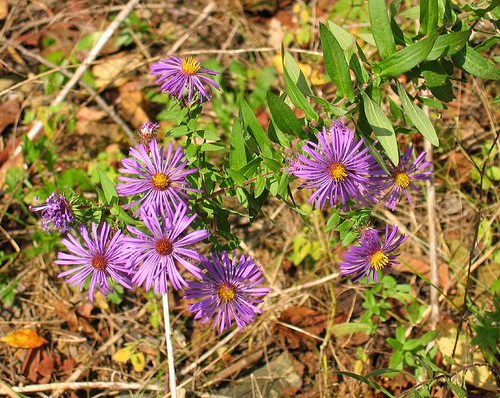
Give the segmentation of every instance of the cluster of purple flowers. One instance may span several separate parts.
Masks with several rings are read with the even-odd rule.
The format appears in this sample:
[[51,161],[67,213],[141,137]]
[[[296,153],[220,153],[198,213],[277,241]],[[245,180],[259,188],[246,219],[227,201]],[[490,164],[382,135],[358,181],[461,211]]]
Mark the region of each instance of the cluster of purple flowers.
[[[111,280],[128,289],[136,285],[163,295],[167,293],[167,280],[177,290],[186,288],[186,297],[202,299],[197,303],[190,305],[191,311],[196,313],[196,319],[202,318],[204,323],[215,314],[214,329],[217,325],[221,332],[229,328],[233,319],[241,330],[254,320],[260,309],[256,306],[270,289],[256,287],[264,281],[261,268],[249,257],[243,256],[238,260],[235,252],[231,260],[226,252],[210,254],[210,260],[200,254],[195,245],[209,237],[210,233],[204,229],[186,233],[196,217],[189,209],[190,193],[202,192],[191,187],[186,177],[198,171],[194,168],[190,169],[182,147],[175,149],[172,142],[166,148],[159,144],[155,136],[160,124],[148,122],[139,130],[139,146],[130,148],[130,157],[123,160],[117,191],[119,196],[132,198],[124,208],[134,210],[133,216],[139,216],[144,225],[143,229],[127,226],[127,236],[120,229],[112,234],[112,226],[104,222],[99,225],[92,223],[91,233],[84,224],[77,227],[83,241],[69,233],[62,241],[68,252],[59,252],[56,264],[73,267],[59,274],[71,285],[81,290],[89,280],[89,299],[93,301],[96,288],[105,296],[112,291]],[[183,59],[172,57],[152,66],[152,75],[162,75],[157,82],[162,83],[162,90],[181,100],[187,87],[187,98],[190,102],[198,92],[201,101],[210,99],[203,82],[220,89],[216,82],[202,74],[214,75],[219,74],[204,67],[192,58]],[[75,220],[71,206],[63,196],[53,193],[44,204],[32,207],[31,211],[41,211],[44,229],[51,226],[64,234]],[[180,270],[185,270],[197,279],[196,283],[185,279]]]
[[[302,149],[306,156],[300,154],[291,164],[290,171],[298,177],[304,180],[302,187],[315,190],[308,201],[316,208],[323,208],[328,204],[331,208],[338,205],[345,209],[355,204],[367,206],[385,200],[385,207],[394,210],[398,201],[406,197],[411,205],[410,189],[421,192],[415,184],[415,180],[429,180],[433,173],[430,162],[424,160],[427,153],[423,152],[412,162],[413,147],[409,146],[401,157],[397,166],[388,159],[385,172],[364,144],[363,138],[357,141],[353,131],[347,128],[340,120],[336,120],[328,131],[325,127],[317,136],[318,142],[306,141]],[[344,261],[339,265],[343,275],[354,274],[354,282],[365,276],[378,282],[377,271],[397,263],[396,256],[392,254],[407,238],[404,234],[397,239],[398,227],[392,226],[391,233],[386,225],[384,244],[381,243],[379,232],[372,228],[367,228],[361,235],[358,246],[354,246],[344,254]]]

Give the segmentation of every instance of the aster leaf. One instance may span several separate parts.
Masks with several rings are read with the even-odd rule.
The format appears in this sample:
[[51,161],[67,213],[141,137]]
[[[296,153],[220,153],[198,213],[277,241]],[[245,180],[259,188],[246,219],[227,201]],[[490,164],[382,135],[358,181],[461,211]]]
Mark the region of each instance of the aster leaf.
[[440,35],[436,40],[431,50],[426,59],[430,61],[439,59],[446,56],[450,56],[461,50],[466,43],[471,33],[470,29],[465,31],[453,32],[444,35]]
[[361,91],[366,118],[389,158],[396,166],[399,164],[399,154],[396,136],[391,123],[380,107],[365,93]]
[[343,28],[333,22],[329,20],[328,23],[328,27],[329,29],[335,37],[342,48],[345,51],[352,48],[355,43],[355,38]]
[[332,334],[336,337],[340,337],[345,335],[360,332],[370,333],[369,332],[371,328],[369,324],[364,323],[360,323],[347,322],[343,323],[333,324],[330,330]]
[[325,226],[325,232],[327,232],[331,230],[337,226],[340,220],[340,215],[338,212],[334,212],[330,217],[327,222]]
[[438,0],[422,0],[420,3],[420,33],[424,35],[429,35],[433,34],[437,32],[438,20]]
[[435,131],[434,127],[424,111],[411,101],[403,86],[398,81],[397,83],[398,93],[400,97],[403,107],[408,116],[411,121],[424,137],[432,144],[437,147],[439,146],[439,140]]
[[230,143],[229,164],[232,169],[238,170],[242,168],[247,163],[247,159],[246,154],[245,145],[241,123],[239,119],[235,119],[232,127]]
[[348,66],[345,56],[345,54],[336,38],[326,26],[320,23],[320,35],[323,51],[325,66],[328,75],[337,86],[338,96],[347,98],[350,102],[354,102],[355,98]]
[[279,97],[270,91],[267,94],[267,99],[271,115],[278,128],[283,132],[287,134],[292,134],[299,138],[306,139],[307,137],[303,130],[302,126],[300,122],[288,105]]
[[309,103],[304,95],[290,77],[288,72],[285,67],[283,72],[286,91],[292,103],[298,108],[304,111],[308,119],[313,120],[317,120],[318,116],[317,114]]
[[271,144],[267,135],[265,131],[260,124],[257,119],[254,113],[248,104],[243,97],[240,97],[240,109],[241,119],[246,129],[250,135],[256,142],[262,153],[263,154],[268,157],[272,157],[272,153]]
[[379,63],[378,66],[381,70],[379,75],[382,77],[386,77],[390,76],[395,77],[407,72],[425,60],[430,52],[438,36],[436,33],[412,44],[393,54]]
[[391,28],[387,11],[385,0],[368,0],[370,22],[373,36],[381,57],[384,59],[396,52],[395,41]]
[[306,79],[299,66],[291,55],[286,51],[284,58],[284,72],[286,71],[290,79],[304,95],[311,96],[313,95],[312,91]]
[[391,398],[394,398],[394,395],[389,392],[389,391],[382,386],[367,378],[361,375],[359,375],[355,373],[340,371],[334,371],[333,373],[339,374],[345,376],[350,377],[354,379],[362,382],[373,388],[378,390],[382,392],[387,396]]
[[472,48],[466,45],[461,51],[452,56],[453,63],[474,76],[485,79],[496,80],[500,80],[500,68],[495,64],[480,54]]
[[103,189],[104,195],[105,198],[107,203],[110,204],[113,202],[117,202],[118,198],[118,194],[115,185],[109,178],[105,172],[99,168],[97,168],[97,172],[98,172],[101,185]]

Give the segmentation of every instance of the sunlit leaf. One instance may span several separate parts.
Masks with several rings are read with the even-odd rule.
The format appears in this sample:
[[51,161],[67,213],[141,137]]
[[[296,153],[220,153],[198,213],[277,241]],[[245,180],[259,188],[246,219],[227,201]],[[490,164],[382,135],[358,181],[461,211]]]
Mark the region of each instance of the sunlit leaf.
[[37,348],[47,343],[47,340],[37,334],[35,331],[23,329],[11,333],[1,338],[0,341],[4,342],[12,347],[17,348]]

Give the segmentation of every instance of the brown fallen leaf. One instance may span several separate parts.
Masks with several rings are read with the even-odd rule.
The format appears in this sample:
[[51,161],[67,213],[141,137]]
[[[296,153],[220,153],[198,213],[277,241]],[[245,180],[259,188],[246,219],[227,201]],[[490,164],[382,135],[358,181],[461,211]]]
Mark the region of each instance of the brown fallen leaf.
[[[401,263],[394,266],[394,270],[398,272],[409,272],[414,274],[418,273],[422,275],[429,280],[430,276],[430,267],[428,258],[423,256],[418,256],[403,253],[399,258],[399,260]],[[450,280],[449,269],[447,263],[439,262],[438,267],[439,283],[441,288],[444,288],[448,286]]]
[[17,348],[37,348],[47,343],[47,340],[37,334],[35,331],[23,329],[11,333],[1,338],[0,341],[4,342],[12,347]]
[[18,100],[10,100],[1,105],[0,106],[0,133],[9,125],[15,123],[17,119],[20,112],[20,106]]
[[8,0],[0,0],[0,20],[2,20],[6,18],[8,14]]
[[94,107],[83,107],[78,110],[78,111],[76,115],[76,119],[82,121],[97,121],[101,120],[107,116],[107,113]]
[[119,114],[126,120],[131,123],[134,128],[139,129],[143,123],[149,121],[150,119],[147,113],[147,111],[150,106],[149,101],[145,95],[142,91],[128,91],[123,94],[121,98]]
[[[292,307],[285,310],[282,314],[280,321],[286,323],[296,326],[305,331],[318,336],[324,332],[326,328],[327,315],[306,307]],[[288,346],[293,349],[299,348],[300,343],[310,344],[312,338],[303,333],[301,333],[284,325],[276,324],[275,327],[275,331],[284,339],[285,339]]]
[[137,55],[120,53],[112,57],[107,58],[103,62],[96,65],[92,68],[92,74],[94,75],[96,88],[99,89],[106,87],[113,88],[119,87],[126,83],[131,78],[131,74],[134,69],[140,65],[141,61],[141,57]]

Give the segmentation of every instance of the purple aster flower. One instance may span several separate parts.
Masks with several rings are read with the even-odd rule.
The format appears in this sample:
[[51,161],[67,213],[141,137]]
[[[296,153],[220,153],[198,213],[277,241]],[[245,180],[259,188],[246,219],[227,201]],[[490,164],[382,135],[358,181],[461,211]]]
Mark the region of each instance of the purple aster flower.
[[165,211],[181,203],[186,205],[184,201],[191,198],[185,191],[196,192],[201,191],[189,187],[186,176],[195,173],[198,169],[184,169],[188,162],[180,146],[174,152],[172,143],[169,144],[166,155],[164,147],[159,148],[158,140],[152,140],[149,144],[149,150],[141,144],[136,148],[130,149],[131,158],[122,159],[123,168],[118,169],[123,173],[131,174],[131,177],[119,176],[118,180],[123,182],[116,185],[119,196],[129,196],[142,195],[135,201],[123,207],[127,209],[139,204],[142,206],[133,214],[137,215],[142,209],[153,207]]
[[203,102],[204,98],[209,101],[210,97],[204,85],[204,83],[212,86],[220,91],[219,85],[212,79],[202,74],[212,75],[216,75],[220,73],[201,66],[200,62],[191,57],[185,58],[180,58],[172,56],[167,59],[151,65],[151,74],[161,76],[156,82],[157,84],[161,83],[162,92],[168,92],[172,97],[176,97],[179,101],[183,97],[184,91],[187,85],[188,93],[187,98],[190,102],[197,91],[200,96],[200,102]]
[[308,202],[315,202],[314,208],[323,208],[328,200],[331,208],[340,202],[344,207],[348,201],[353,200],[368,205],[367,201],[377,202],[377,199],[374,194],[374,188],[371,178],[373,171],[378,165],[370,153],[368,148],[362,148],[364,140],[356,141],[353,132],[344,125],[341,121],[337,120],[328,132],[325,127],[317,136],[318,144],[307,140],[302,149],[310,158],[300,155],[292,165],[291,170],[293,174],[306,180],[302,187],[315,190]]
[[159,129],[160,125],[159,123],[145,122],[141,127],[140,131],[138,133],[139,140],[141,144],[147,145],[154,139],[156,138],[157,130]]
[[98,226],[92,222],[92,228],[93,236],[90,236],[87,228],[83,225],[79,226],[79,230],[84,242],[84,246],[74,237],[69,235],[62,242],[70,253],[59,252],[58,258],[55,263],[61,265],[70,265],[77,266],[59,274],[59,278],[71,275],[66,281],[70,286],[74,286],[78,285],[78,289],[81,290],[87,278],[90,276],[89,295],[90,301],[93,301],[96,286],[104,296],[113,291],[109,283],[108,277],[110,277],[127,289],[133,289],[129,277],[130,271],[126,264],[128,260],[122,249],[124,236],[121,231],[118,231],[111,237],[111,227],[106,222]]
[[383,191],[387,190],[385,197],[387,200],[384,206],[394,211],[397,203],[405,194],[410,205],[412,205],[409,187],[420,194],[420,190],[414,185],[413,180],[428,180],[432,178],[434,171],[429,169],[431,162],[425,161],[426,151],[422,152],[414,161],[410,163],[411,158],[413,151],[413,146],[409,146],[405,152],[401,157],[397,167],[390,160],[387,168],[390,174],[374,178],[381,186]]
[[195,319],[202,319],[202,323],[206,323],[215,313],[215,318],[211,328],[218,326],[220,332],[230,328],[233,318],[239,329],[243,330],[246,325],[250,324],[261,311],[256,305],[264,301],[257,298],[267,295],[271,289],[256,287],[265,280],[261,269],[251,257],[242,256],[237,260],[236,252],[233,253],[233,260],[229,259],[227,252],[223,251],[220,255],[211,252],[210,259],[205,259],[202,263],[206,269],[201,282],[190,282],[185,298],[201,299],[202,300],[189,306],[190,312],[196,312]]
[[391,254],[409,237],[403,234],[397,239],[398,227],[393,225],[389,233],[389,226],[386,225],[384,242],[382,245],[378,231],[376,233],[372,230],[360,237],[359,246],[353,246],[343,255],[343,262],[340,263],[340,270],[343,275],[355,274],[353,281],[356,282],[366,275],[369,283],[371,278],[378,283],[378,270],[386,268],[399,263],[396,259],[400,254]]
[[175,290],[179,290],[187,284],[178,269],[178,264],[182,266],[199,279],[203,276],[201,270],[189,260],[200,262],[203,258],[196,249],[187,248],[205,239],[211,234],[205,230],[198,230],[185,235],[183,233],[197,216],[186,216],[187,207],[182,205],[177,207],[174,213],[168,212],[168,218],[161,212],[161,223],[157,216],[158,212],[153,210],[141,212],[141,218],[149,231],[145,232],[133,227],[127,227],[133,237],[125,239],[126,245],[125,251],[129,259],[128,263],[131,268],[140,267],[131,281],[139,285],[144,285],[147,291],[153,287],[155,293],[166,294],[167,290],[167,276]]
[[44,204],[39,204],[38,200],[38,196],[34,198],[38,206],[29,206],[29,210],[35,212],[40,212],[43,219],[42,228],[44,230],[48,230],[51,234],[53,229],[57,229],[62,233],[66,232],[68,229],[72,229],[70,224],[74,221],[74,216],[71,205],[63,195],[54,193],[49,196]]

